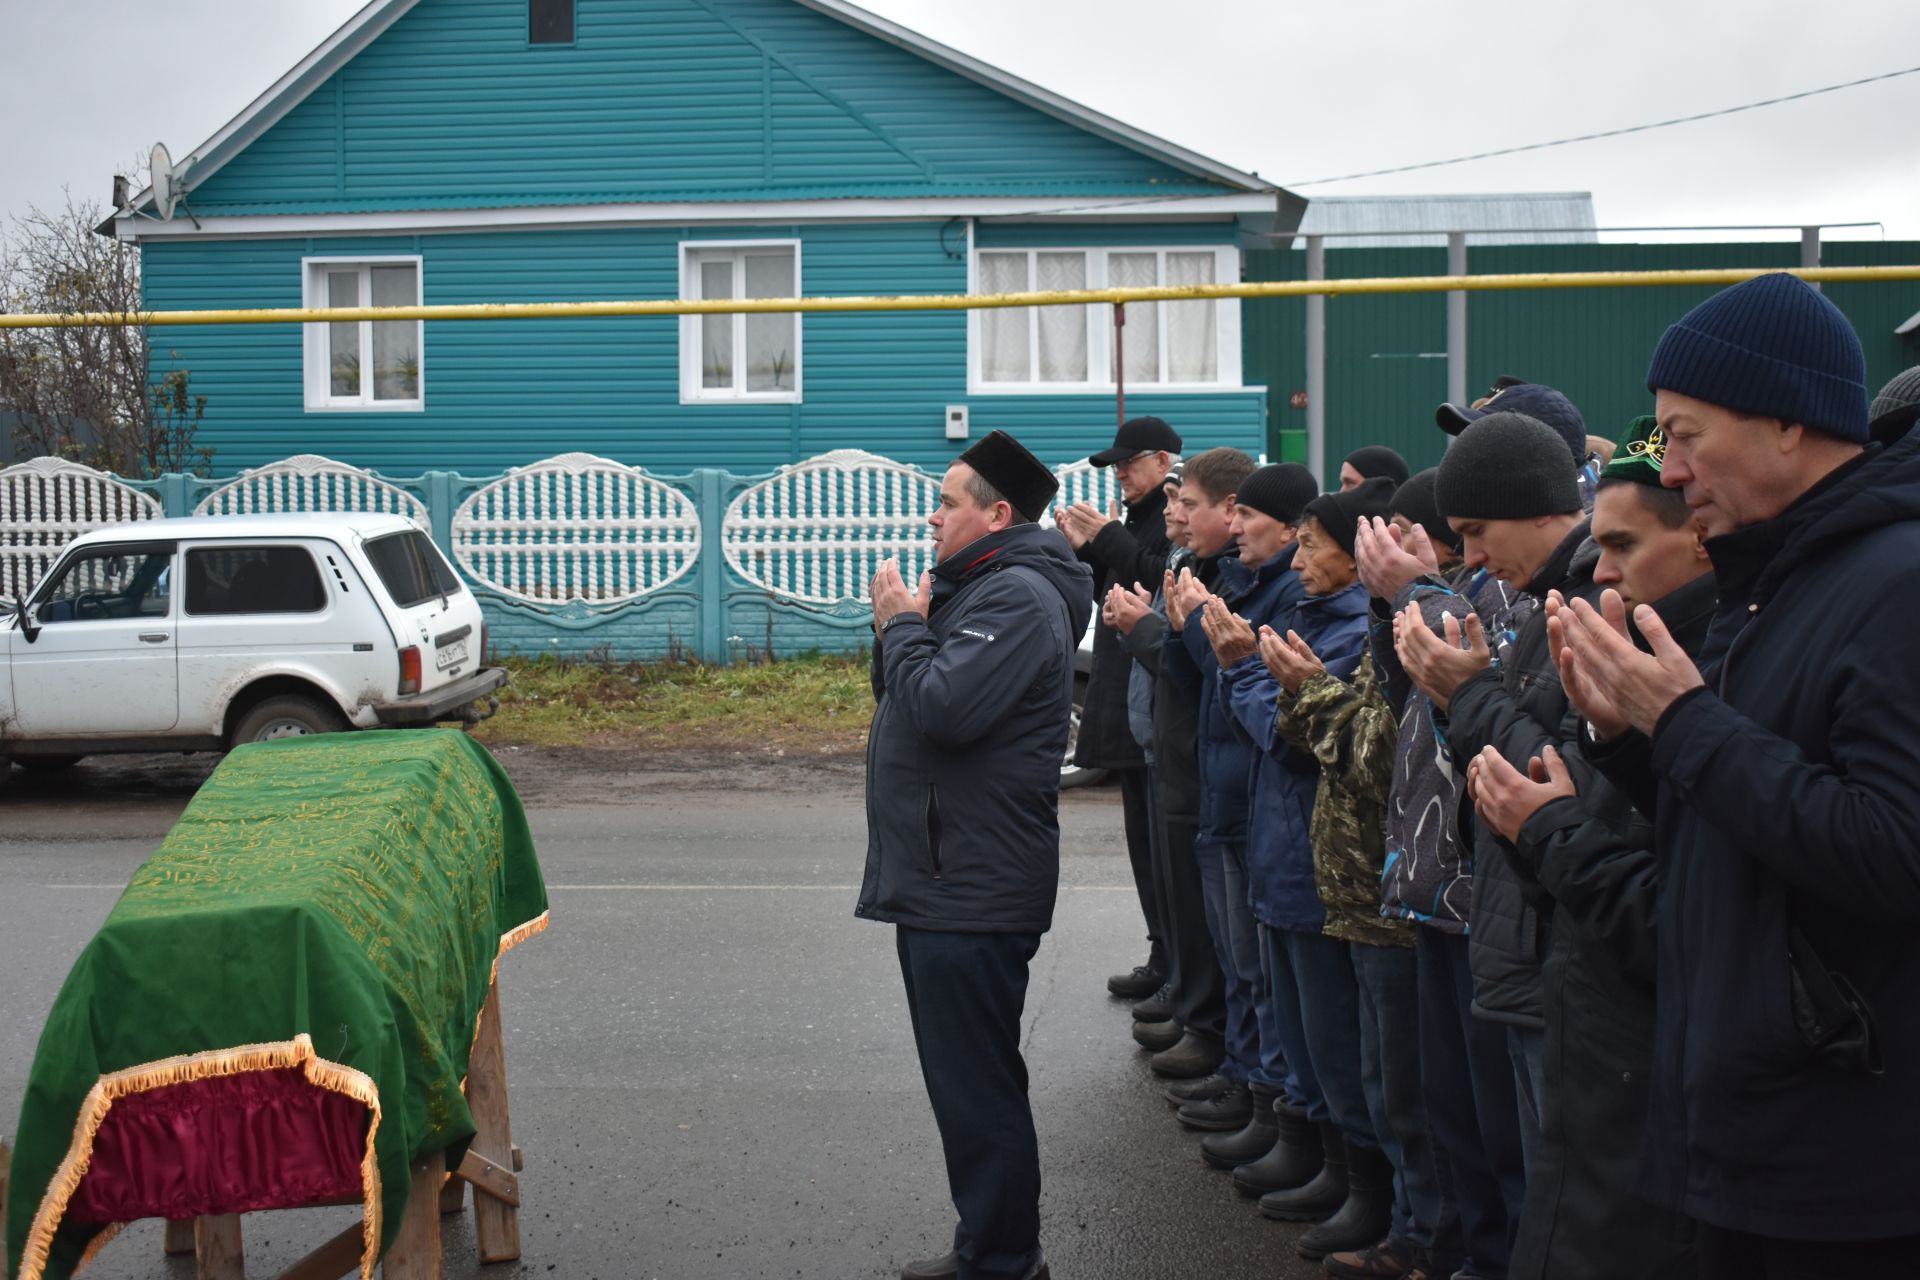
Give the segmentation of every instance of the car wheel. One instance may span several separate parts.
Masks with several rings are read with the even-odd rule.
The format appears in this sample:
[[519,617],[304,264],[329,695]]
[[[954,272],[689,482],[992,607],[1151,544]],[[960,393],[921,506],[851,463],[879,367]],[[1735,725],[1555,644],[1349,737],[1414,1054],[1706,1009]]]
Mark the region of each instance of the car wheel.
[[298,695],[279,695],[265,699],[248,710],[237,722],[229,738],[229,749],[243,744],[291,737],[340,732],[348,727],[346,720],[337,710],[309,697]]
[[70,755],[27,755],[14,758],[17,764],[30,771],[40,773],[56,773],[70,768],[86,757],[79,754]]
[[1074,763],[1086,694],[1087,681],[1084,676],[1076,676],[1074,698],[1070,717],[1069,736],[1061,771],[1060,786],[1062,790],[1098,784],[1106,778],[1106,770],[1078,766]]

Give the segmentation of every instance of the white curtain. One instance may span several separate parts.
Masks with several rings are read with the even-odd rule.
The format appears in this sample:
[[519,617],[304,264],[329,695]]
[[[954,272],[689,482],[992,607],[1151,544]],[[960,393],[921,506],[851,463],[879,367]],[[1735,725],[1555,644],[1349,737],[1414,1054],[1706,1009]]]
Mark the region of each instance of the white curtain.
[[[746,392],[789,392],[796,386],[794,365],[796,314],[749,314],[744,317],[746,364]],[[744,258],[745,298],[781,298],[797,296],[794,281],[794,261],[791,251],[783,250],[777,253],[750,253]]]
[[[374,364],[373,397],[377,400],[415,400],[420,396],[418,339],[421,325],[416,321],[383,321],[371,323]],[[374,266],[371,270],[370,304],[374,306],[416,305],[419,301],[417,267],[409,263],[404,265]]]
[[[1030,380],[1030,338],[1031,309],[996,308],[978,311],[978,327],[982,345],[981,376],[984,382],[1025,382]],[[1021,252],[982,252],[978,258],[977,291],[984,294],[1028,291],[1028,254]]]
[[[1126,306],[1123,344],[1125,361],[1125,379],[1128,384],[1159,382],[1159,303],[1134,303]],[[1152,287],[1158,284],[1157,254],[1151,252],[1141,253],[1114,253],[1108,257],[1108,282],[1110,287]]]
[[[1041,382],[1086,382],[1088,377],[1088,308],[1084,306],[1051,306],[1037,309],[1039,376]],[[1037,258],[1038,289],[1044,291],[1085,289],[1086,285],[1086,256],[1084,252],[1039,252]]]
[[[1205,383],[1218,381],[1216,300],[1164,303],[1164,320],[1167,330],[1167,381],[1179,383]],[[1215,284],[1216,255],[1210,251],[1195,252],[1167,252],[1166,271],[1168,285]]]
[[[358,397],[361,393],[359,336],[360,327],[358,322],[330,322],[328,329],[330,395],[337,397]],[[326,305],[334,307],[353,307],[359,305],[359,273],[357,269],[328,271]]]

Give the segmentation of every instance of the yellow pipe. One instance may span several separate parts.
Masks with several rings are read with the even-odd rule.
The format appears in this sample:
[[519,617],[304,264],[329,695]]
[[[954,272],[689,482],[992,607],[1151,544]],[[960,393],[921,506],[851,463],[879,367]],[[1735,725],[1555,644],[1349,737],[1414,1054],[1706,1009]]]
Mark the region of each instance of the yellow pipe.
[[[808,313],[965,310],[1017,307],[1254,298],[1537,289],[1727,285],[1781,269],[1775,267],[1654,271],[1625,271],[1370,278],[961,295],[702,300],[660,299],[595,302],[569,302],[87,313],[0,314],[0,328],[202,325],[360,321],[531,319],[544,318],[759,313]],[[1920,266],[1797,268],[1787,272],[1812,282],[1839,283],[1920,281]]]

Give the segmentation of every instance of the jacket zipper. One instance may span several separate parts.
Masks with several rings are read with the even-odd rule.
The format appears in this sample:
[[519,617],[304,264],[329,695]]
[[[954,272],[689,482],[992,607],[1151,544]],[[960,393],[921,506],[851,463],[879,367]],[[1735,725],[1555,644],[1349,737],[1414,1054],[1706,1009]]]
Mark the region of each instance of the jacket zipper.
[[927,831],[933,878],[937,880],[942,879],[942,870],[940,854],[941,828],[937,789],[930,784],[926,814]]

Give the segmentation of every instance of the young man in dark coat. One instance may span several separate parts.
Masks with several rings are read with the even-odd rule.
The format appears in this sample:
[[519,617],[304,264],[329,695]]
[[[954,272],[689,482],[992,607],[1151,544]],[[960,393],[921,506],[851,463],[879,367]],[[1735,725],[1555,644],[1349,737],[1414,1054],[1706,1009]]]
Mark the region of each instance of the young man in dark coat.
[[[1562,434],[1525,415],[1492,412],[1466,427],[1440,465],[1435,494],[1441,511],[1462,538],[1466,565],[1486,569],[1540,601],[1552,589],[1569,598],[1598,596],[1590,575],[1598,553],[1589,544],[1577,478],[1568,463],[1568,443]],[[1555,737],[1568,710],[1548,650],[1545,614],[1535,611],[1518,627],[1499,666],[1493,665],[1483,619],[1444,620],[1445,640],[1435,635],[1417,611],[1408,610],[1398,628],[1397,653],[1407,672],[1434,704],[1437,725],[1457,760],[1467,759],[1492,744],[1510,758],[1529,759]],[[1469,956],[1474,975],[1474,1014],[1506,1025],[1515,1068],[1522,1139],[1528,1176],[1532,1177],[1543,1078],[1544,1018],[1540,971],[1551,899],[1496,835],[1480,825],[1474,833],[1475,873]]]
[[[1546,996],[1545,1079],[1538,1162],[1529,1179],[1509,1280],[1600,1280],[1629,1275],[1647,1280],[1686,1280],[1694,1266],[1686,1219],[1637,1195],[1644,1141],[1653,1040],[1657,873],[1650,824],[1622,791],[1594,773],[1580,745],[1576,712],[1562,726],[1560,744],[1530,761],[1507,761],[1496,748],[1487,748],[1467,767],[1478,814],[1512,847],[1554,899],[1542,976]],[[1593,575],[1597,585],[1616,589],[1627,603],[1649,602],[1684,649],[1697,652],[1712,613],[1715,584],[1698,525],[1680,493],[1659,485],[1665,440],[1652,417],[1638,418],[1600,480],[1591,530],[1601,553]]]
[[[1116,997],[1139,1001],[1154,994],[1167,980],[1166,928],[1152,873],[1150,806],[1146,759],[1127,724],[1127,689],[1132,660],[1117,629],[1104,621],[1097,626],[1074,763],[1083,768],[1110,770],[1119,781],[1130,864],[1148,934],[1148,963],[1109,979],[1107,988]],[[1088,457],[1094,467],[1113,466],[1126,511],[1121,518],[1083,502],[1061,509],[1057,524],[1081,560],[1094,570],[1094,602],[1103,602],[1114,587],[1159,583],[1171,549],[1164,524],[1168,499],[1161,484],[1183,445],[1180,436],[1159,417],[1140,417],[1122,424],[1111,447]]]
[[932,516],[937,564],[910,593],[890,559],[873,580],[876,710],[869,735],[867,800],[870,847],[856,915],[897,925],[897,947],[921,1066],[942,1140],[957,1222],[949,1255],[903,1269],[904,1279],[1046,1276],[1038,1239],[1040,1171],[1019,1035],[1030,962],[1052,920],[1059,870],[1058,781],[1072,707],[1075,648],[1092,614],[1091,578],[1059,534],[1034,525],[1058,489],[1052,473],[1011,437],[995,430],[949,467]]
[[1821,294],[1789,275],[1757,277],[1706,300],[1664,334],[1647,375],[1666,444],[1662,483],[1680,490],[1708,533],[1719,598],[1696,668],[1651,608],[1633,610],[1651,654],[1628,639],[1624,603],[1615,598],[1556,610],[1562,674],[1597,743],[1596,761],[1654,817],[1660,866],[1658,992],[1645,1188],[1656,1200],[1692,1216],[1703,1277],[1824,1277],[1913,1274],[1920,1266],[1920,1207],[1910,1167],[1920,1140],[1920,953],[1912,936],[1920,889],[1920,668],[1912,659],[1914,601],[1920,598],[1920,438],[1911,432],[1887,445],[1871,441],[1862,349],[1845,316]]

